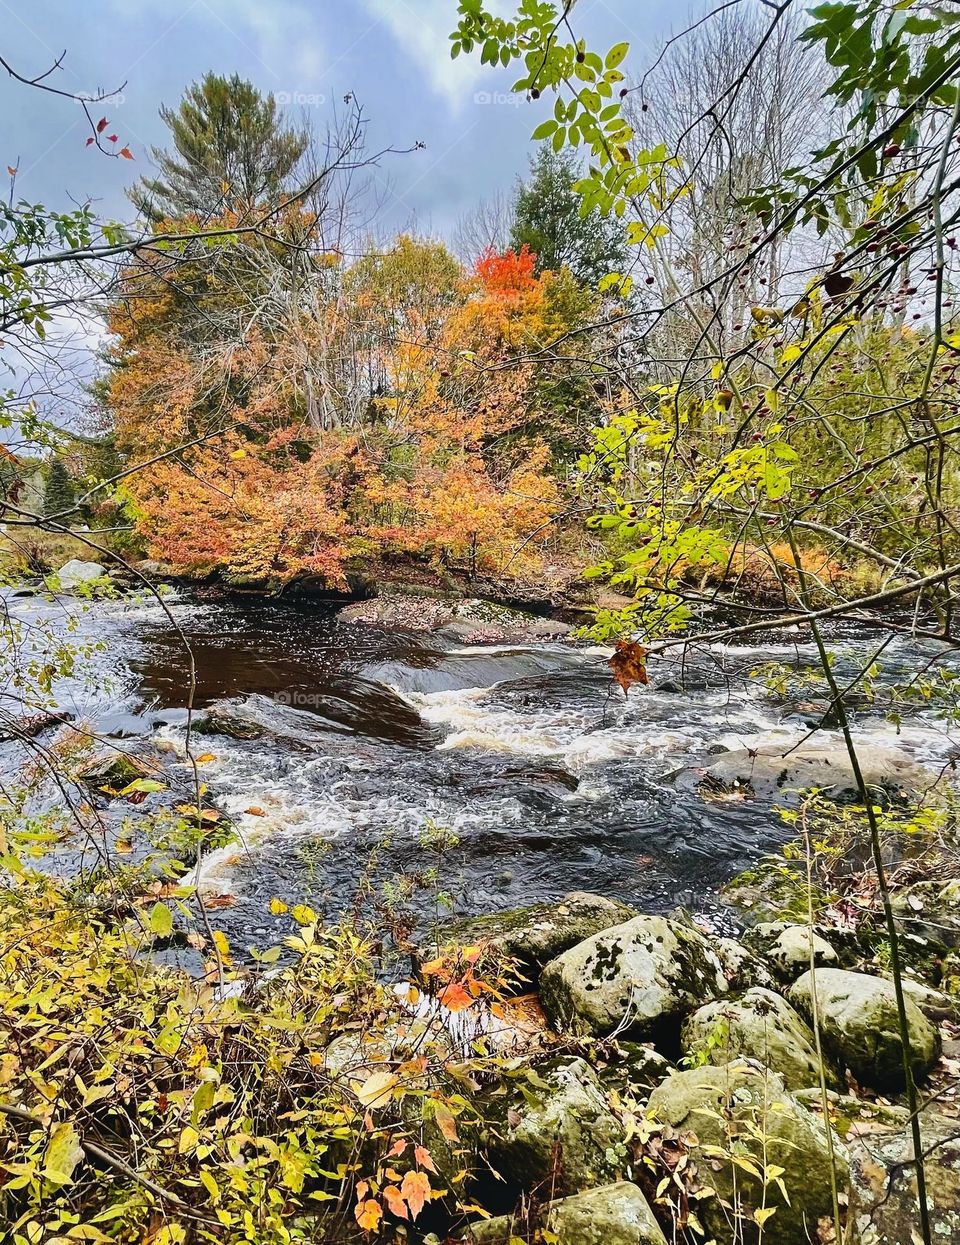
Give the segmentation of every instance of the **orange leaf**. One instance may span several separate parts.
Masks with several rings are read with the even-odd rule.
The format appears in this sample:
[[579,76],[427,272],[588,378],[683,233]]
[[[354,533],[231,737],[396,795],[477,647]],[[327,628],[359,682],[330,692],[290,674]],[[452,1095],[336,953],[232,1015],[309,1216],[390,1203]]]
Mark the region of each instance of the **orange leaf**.
[[18,171],[16,167],[11,166],[7,166],[7,171],[10,176],[14,177]]
[[211,753],[205,753],[195,758],[195,763],[199,765],[208,763],[217,759],[215,754]]
[[382,1218],[382,1211],[379,1203],[372,1198],[358,1203],[355,1209],[355,1216],[360,1228],[371,1233],[377,1229]]
[[453,1114],[444,1104],[437,1102],[434,1108],[434,1116],[444,1138],[448,1141],[454,1143],[459,1141],[455,1118]]
[[626,696],[632,684],[648,685],[646,665],[647,649],[634,640],[619,640],[616,646],[616,651],[608,663],[618,684],[622,687]]
[[267,816],[266,811],[258,806],[252,806],[244,811],[246,814],[260,817]]
[[408,1219],[408,1215],[407,1208],[402,1195],[401,1189],[394,1185],[386,1185],[383,1190],[384,1201],[390,1211],[399,1218],[404,1220]]
[[421,965],[420,971],[423,976],[433,976],[442,972],[445,966],[444,959],[436,959]]
[[470,993],[459,983],[451,983],[442,990],[437,997],[439,1002],[450,1011],[456,1013],[472,1006],[474,1000]]
[[411,1219],[416,1220],[425,1202],[430,1197],[431,1189],[428,1177],[423,1172],[409,1171],[404,1176],[401,1188],[401,1192],[409,1207]]
[[409,1142],[405,1139],[401,1138],[395,1141],[388,1154],[388,1157],[396,1157],[404,1153]]
[[418,1144],[415,1148],[415,1159],[417,1164],[436,1174],[437,1170],[428,1150]]
[[119,155],[124,158],[133,161],[134,157],[129,148],[125,146],[120,151]]

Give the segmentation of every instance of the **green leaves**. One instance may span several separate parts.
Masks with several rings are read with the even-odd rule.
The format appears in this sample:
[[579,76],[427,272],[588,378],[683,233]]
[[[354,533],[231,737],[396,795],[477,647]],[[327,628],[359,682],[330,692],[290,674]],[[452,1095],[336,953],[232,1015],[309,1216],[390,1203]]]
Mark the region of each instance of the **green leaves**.
[[148,923],[150,931],[160,937],[167,937],[172,933],[174,925],[173,916],[169,908],[161,902],[156,902],[151,909]]

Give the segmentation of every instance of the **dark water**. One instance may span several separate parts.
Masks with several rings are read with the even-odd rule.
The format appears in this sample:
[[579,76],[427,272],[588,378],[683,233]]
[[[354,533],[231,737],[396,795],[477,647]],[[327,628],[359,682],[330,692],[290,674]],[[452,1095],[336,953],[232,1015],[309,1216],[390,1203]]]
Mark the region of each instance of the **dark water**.
[[[182,759],[191,649],[196,667],[195,709],[213,705],[264,731],[259,739],[236,739],[216,732],[194,740],[193,751],[214,754],[202,768],[211,803],[235,820],[240,842],[202,860],[198,880],[207,894],[230,893],[237,902],[217,913],[218,924],[243,943],[270,941],[279,929],[266,904],[275,895],[330,912],[350,906],[361,873],[377,888],[434,867],[461,912],[508,908],[583,888],[622,898],[650,911],[681,905],[718,918],[717,892],[723,882],[788,836],[776,812],[756,801],[707,801],[676,772],[708,763],[711,751],[761,739],[798,739],[806,730],[794,709],[777,701],[751,672],[770,659],[803,666],[814,659],[810,646],[704,649],[680,664],[662,659],[650,664],[651,686],[624,695],[611,682],[604,652],[559,644],[485,649],[457,646],[437,636],[392,633],[338,622],[332,609],[316,604],[183,601],[170,605],[176,626],[152,604],[105,603],[84,607],[14,602],[40,638],[44,628],[63,628],[72,615],[77,636],[105,647],[86,656],[77,675],[58,684],[59,701],[133,753],[161,747],[170,774],[188,778]],[[951,747],[949,735],[929,713],[915,716],[897,737],[879,715],[861,712],[857,728],[864,737],[898,742],[921,757],[942,757]],[[933,652],[899,641],[884,654],[888,677],[917,669]],[[837,637],[840,669],[866,657],[875,641],[868,637]],[[426,827],[444,827],[459,841],[440,856],[420,845]]]

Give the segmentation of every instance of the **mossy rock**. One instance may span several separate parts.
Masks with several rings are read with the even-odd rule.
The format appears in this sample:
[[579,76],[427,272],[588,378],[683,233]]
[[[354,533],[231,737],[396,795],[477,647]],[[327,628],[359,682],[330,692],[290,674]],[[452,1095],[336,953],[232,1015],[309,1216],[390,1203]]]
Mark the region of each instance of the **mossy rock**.
[[484,944],[493,955],[514,961],[521,978],[519,985],[522,989],[536,981],[545,965],[560,954],[595,934],[627,921],[637,914],[635,910],[622,903],[589,892],[570,892],[559,901],[542,903],[523,908],[463,919],[446,924],[438,931],[438,943],[465,946]]
[[738,992],[754,987],[773,988],[775,983],[771,971],[763,961],[741,942],[728,937],[719,937],[713,940],[712,946],[720,961],[731,992]]
[[[819,1219],[832,1216],[829,1140],[824,1126],[787,1092],[779,1075],[739,1060],[719,1067],[707,1066],[674,1074],[652,1093],[647,1113],[661,1124],[696,1138],[690,1150],[702,1183],[716,1194],[700,1198],[695,1205],[708,1239],[751,1245],[761,1237],[753,1212],[771,1208],[761,1239],[779,1245],[806,1245],[814,1239]],[[833,1145],[839,1188],[845,1188],[849,1164],[843,1144],[836,1138]],[[749,1169],[763,1170],[764,1164],[781,1168],[787,1198],[776,1180],[765,1183]]]
[[645,1100],[651,1090],[675,1069],[674,1065],[651,1045],[622,1039],[599,1043],[589,1054],[589,1061],[604,1089],[615,1092],[622,1097],[626,1095]]
[[636,1038],[653,1038],[678,1025],[681,1018],[708,999],[724,995],[729,987],[720,960],[705,936],[685,923],[654,916],[640,916],[592,937],[563,953],[544,968],[540,983],[541,1000],[549,1019],[560,1029],[601,1037],[614,1032]]
[[[902,1245],[919,1240],[919,1211],[912,1131],[906,1127],[901,1132],[863,1135],[850,1142],[851,1182],[849,1217],[858,1245]],[[925,1111],[921,1117],[921,1136],[925,1157],[924,1170],[932,1239],[945,1245],[960,1240],[960,1125],[955,1118],[937,1117]]]
[[546,1229],[555,1245],[666,1245],[666,1240],[642,1191],[632,1183],[621,1181],[548,1203],[535,1215],[504,1216],[473,1225],[464,1239],[467,1245],[511,1245],[512,1241],[529,1239],[539,1229]]
[[[785,1000],[771,990],[757,987],[745,992],[741,999],[717,1001],[704,1005],[685,1021],[682,1030],[682,1043],[686,1056],[719,1066],[744,1056],[779,1074],[788,1090],[803,1089],[820,1083],[820,1066],[813,1031],[800,1014]],[[824,1071],[828,1087],[839,1090],[844,1086],[839,1070],[831,1060],[825,1058]]]
[[832,943],[816,930],[804,925],[781,922],[765,922],[755,926],[744,934],[744,942],[767,962],[779,981],[789,984],[810,968],[811,943],[815,967],[841,967],[840,955]]
[[620,1163],[613,1153],[623,1142],[623,1128],[611,1109],[595,1072],[579,1057],[559,1057],[531,1068],[483,1095],[477,1105],[483,1117],[480,1138],[494,1171],[509,1183],[527,1191],[541,1187],[573,1194],[618,1177]]
[[[838,1061],[850,1069],[859,1082],[884,1092],[898,1092],[904,1089],[903,1046],[900,1033],[894,984],[883,978],[837,969],[824,968],[816,971],[815,978],[809,971],[800,977],[789,992],[790,1001],[812,1021],[814,988],[824,1043]],[[920,1080],[928,1073],[940,1055],[939,1031],[908,996],[905,1007],[915,1077]]]

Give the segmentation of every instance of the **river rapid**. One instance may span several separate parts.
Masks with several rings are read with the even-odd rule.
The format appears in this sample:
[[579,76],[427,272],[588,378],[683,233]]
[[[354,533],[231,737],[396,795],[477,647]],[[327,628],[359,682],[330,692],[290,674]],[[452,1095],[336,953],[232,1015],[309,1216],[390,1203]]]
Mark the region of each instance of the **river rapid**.
[[[320,603],[175,597],[165,611],[152,600],[82,602],[7,597],[7,608],[24,626],[20,645],[41,652],[55,634],[92,647],[54,687],[57,704],[123,751],[160,757],[174,784],[191,781],[183,756],[189,689],[188,641],[196,666],[195,710],[221,705],[262,734],[242,740],[216,733],[193,737],[192,750],[212,757],[201,765],[209,802],[235,823],[238,841],[203,857],[195,879],[206,895],[230,895],[216,921],[241,946],[270,944],[282,929],[267,905],[273,895],[331,914],[352,905],[359,874],[368,871],[373,887],[434,866],[460,913],[507,909],[581,888],[624,899],[649,912],[685,906],[718,927],[730,919],[717,895],[724,882],[789,837],[789,830],[770,804],[748,799],[708,799],[680,775],[705,764],[717,749],[805,737],[816,712],[773,695],[757,669],[776,660],[800,670],[815,667],[815,650],[800,637],[776,637],[756,646],[712,645],[650,662],[650,687],[634,687],[627,697],[611,680],[606,651],[565,643],[473,647],[433,634],[396,633],[339,621],[334,608]],[[899,731],[867,705],[856,713],[858,738],[896,743],[920,760],[941,763],[953,753],[950,732],[932,709],[907,714]],[[897,639],[883,651],[881,681],[915,673],[939,653],[936,644]],[[841,676],[868,660],[881,640],[868,634],[837,634],[832,639]],[[458,843],[438,858],[420,845],[425,826],[452,830]],[[0,758],[8,775],[23,759],[19,744],[4,744]],[[66,847],[52,856],[53,866],[76,867]],[[12,699],[8,653],[7,710]]]

